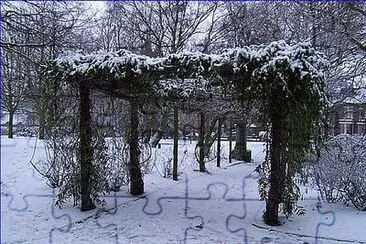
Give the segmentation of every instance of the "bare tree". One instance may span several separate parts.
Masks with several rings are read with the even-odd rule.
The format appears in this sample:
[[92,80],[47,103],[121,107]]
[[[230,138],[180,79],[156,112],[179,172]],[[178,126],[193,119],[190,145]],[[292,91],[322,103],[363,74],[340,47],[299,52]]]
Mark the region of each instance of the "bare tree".
[[19,108],[25,100],[25,95],[27,87],[25,80],[26,74],[21,65],[21,61],[22,57],[19,55],[14,55],[12,56],[7,53],[3,53],[2,60],[2,90],[2,108],[9,112],[8,129],[8,137],[13,139],[13,128],[14,114]]
[[[71,49],[75,46],[72,42],[75,40],[74,35],[77,29],[81,27],[86,9],[83,5],[71,3],[57,2],[26,2],[18,3],[5,2],[2,11],[2,29],[4,34],[2,37],[2,50],[5,55],[14,56],[16,55],[20,57],[11,61],[18,62],[17,67],[22,68],[16,72],[25,74],[22,79],[18,79],[18,83],[12,83],[14,88],[15,84],[23,88],[25,83],[28,89],[16,89],[27,94],[19,94],[19,97],[32,103],[40,125],[39,132],[39,137],[44,139],[45,117],[45,111],[50,107],[48,102],[53,95],[51,91],[55,88],[55,84],[52,84],[41,75],[42,68],[48,61],[52,60],[62,51],[66,48]],[[13,102],[15,94],[13,92],[12,97]],[[14,110],[9,108],[9,112]]]

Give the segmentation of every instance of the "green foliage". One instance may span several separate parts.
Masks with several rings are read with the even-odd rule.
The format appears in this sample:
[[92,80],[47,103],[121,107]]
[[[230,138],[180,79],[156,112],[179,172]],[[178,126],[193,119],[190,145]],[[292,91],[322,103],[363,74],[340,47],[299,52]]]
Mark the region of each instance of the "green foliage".
[[[47,184],[52,187],[57,189],[57,199],[56,204],[61,207],[66,202],[72,199],[75,206],[81,201],[80,156],[80,141],[79,136],[80,132],[79,125],[79,97],[78,90],[74,87],[64,82],[61,73],[49,66],[44,72],[47,76],[50,84],[53,84],[52,91],[53,96],[48,101],[49,105],[45,111],[46,133],[46,149],[48,160],[38,169],[47,180]],[[97,121],[92,121],[92,141],[93,155],[90,179],[91,199],[98,201],[99,194],[110,192],[115,186],[115,179],[124,180],[126,173],[124,168],[115,169],[121,166],[122,157],[116,159],[110,154],[111,146],[106,143],[103,131],[98,129]]]
[[[301,168],[303,160],[306,154],[311,148],[312,143],[320,138],[320,130],[325,106],[324,81],[321,70],[326,67],[326,63],[321,56],[308,46],[299,44],[301,51],[293,54],[286,58],[281,55],[281,45],[273,55],[269,61],[268,59],[261,69],[254,72],[254,79],[257,83],[257,92],[259,99],[262,103],[261,111],[263,120],[271,123],[274,119],[280,119],[283,134],[280,142],[273,141],[271,137],[268,143],[270,148],[276,146],[281,148],[281,156],[280,189],[281,195],[279,198],[282,204],[283,212],[287,215],[292,214],[296,203],[300,195],[300,191],[294,180],[295,173]],[[266,157],[266,159],[262,166],[262,177],[259,181],[259,189],[262,199],[267,199],[267,193],[269,189],[269,181],[270,157]],[[296,61],[296,68],[292,66]],[[271,151],[267,149],[267,154]]]

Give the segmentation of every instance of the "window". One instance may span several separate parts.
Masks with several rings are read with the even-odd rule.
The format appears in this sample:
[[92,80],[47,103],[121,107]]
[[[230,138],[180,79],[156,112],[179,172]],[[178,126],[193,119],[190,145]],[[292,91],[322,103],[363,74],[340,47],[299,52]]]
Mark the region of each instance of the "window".
[[352,124],[346,124],[346,134],[352,134]]
[[366,125],[364,124],[358,124],[357,127],[357,133],[361,134],[366,133]]
[[345,113],[344,111],[344,117],[350,119],[354,118],[353,117],[353,107],[349,106],[346,106],[344,109]]
[[341,123],[340,125],[339,123],[340,134],[347,134],[347,124],[345,124]]
[[361,119],[365,119],[365,111],[361,108],[360,107],[359,113],[359,117],[360,121]]

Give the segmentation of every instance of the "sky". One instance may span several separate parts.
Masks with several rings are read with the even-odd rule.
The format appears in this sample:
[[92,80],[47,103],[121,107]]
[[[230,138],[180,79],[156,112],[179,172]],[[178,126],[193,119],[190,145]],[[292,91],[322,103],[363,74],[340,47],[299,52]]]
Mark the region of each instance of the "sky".
[[107,6],[107,1],[87,1],[85,2],[91,6],[93,10],[98,11],[96,12],[97,16],[100,16],[106,8]]

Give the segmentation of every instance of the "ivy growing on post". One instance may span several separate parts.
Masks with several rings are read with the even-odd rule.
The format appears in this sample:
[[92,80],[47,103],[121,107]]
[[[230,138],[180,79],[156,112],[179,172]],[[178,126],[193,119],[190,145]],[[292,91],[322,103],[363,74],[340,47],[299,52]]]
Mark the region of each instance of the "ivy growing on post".
[[265,47],[263,51],[270,54],[268,59],[264,62],[262,67],[254,71],[252,80],[256,86],[250,86],[253,93],[258,95],[262,103],[262,116],[265,120],[270,122],[269,156],[262,166],[262,176],[259,182],[259,189],[262,198],[266,200],[266,210],[264,214],[264,221],[271,226],[280,224],[278,218],[279,206],[287,216],[292,214],[296,203],[300,195],[299,189],[294,180],[295,172],[300,169],[302,160],[305,155],[311,148],[311,143],[319,139],[319,131],[325,105],[324,84],[324,75],[322,71],[326,68],[327,64],[323,57],[307,44],[299,44],[290,46],[283,42],[277,42]]
[[91,173],[93,165],[92,164],[93,153],[92,142],[91,121],[90,106],[91,108],[90,93],[90,89],[80,84],[79,92],[80,96],[80,119],[79,123],[80,151],[80,167],[81,189],[81,211],[86,211],[96,208],[91,198]]

